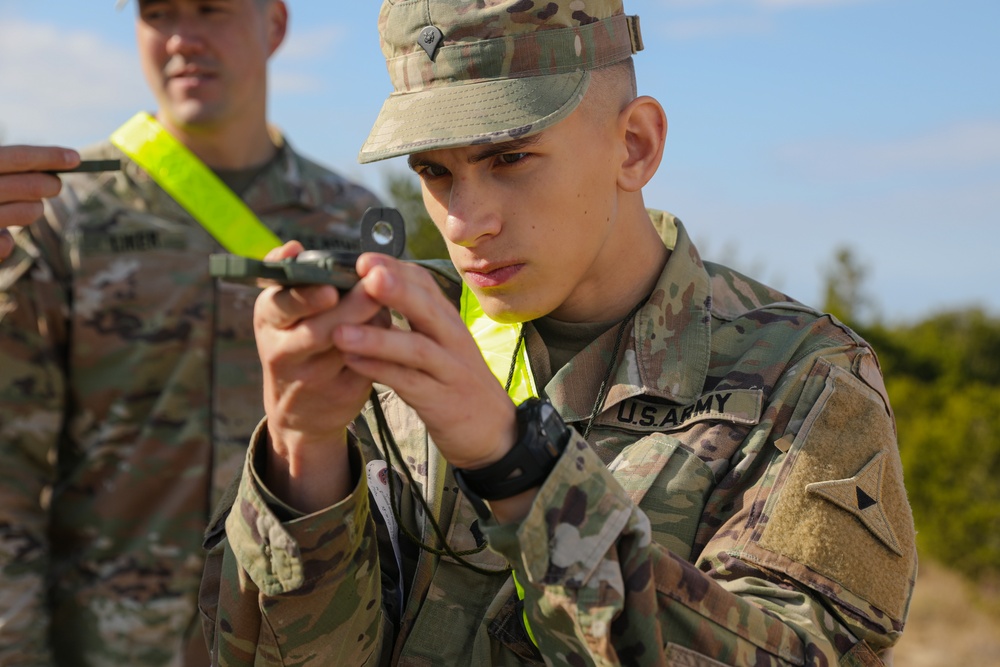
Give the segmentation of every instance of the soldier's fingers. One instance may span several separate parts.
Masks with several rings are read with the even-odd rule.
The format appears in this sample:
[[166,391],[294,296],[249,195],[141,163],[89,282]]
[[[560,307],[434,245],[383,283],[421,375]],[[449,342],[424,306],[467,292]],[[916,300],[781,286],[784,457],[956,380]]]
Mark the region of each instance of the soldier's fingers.
[[16,173],[0,175],[0,202],[32,202],[57,195],[61,188],[61,181],[54,175],[35,172],[30,173]]
[[14,226],[25,226],[39,219],[43,213],[43,204],[39,201],[23,202],[0,203],[0,228],[4,228]]
[[[372,373],[378,368],[377,375],[370,375],[373,379],[398,389],[405,386],[399,383],[405,379],[407,388],[411,388],[419,374],[433,380],[460,375],[462,371],[459,360],[448,350],[421,333],[396,329],[387,329],[364,325],[344,325],[336,328],[333,334],[335,344],[351,359],[351,365],[361,372]],[[358,359],[368,360],[366,364],[358,363]]]
[[[293,240],[287,242],[281,246],[274,248],[267,253],[263,259],[265,262],[276,262],[297,256],[304,248],[300,241]],[[274,286],[280,286],[280,284],[269,278],[257,278],[256,283],[257,287],[262,288],[266,288]]]
[[381,304],[373,300],[360,287],[341,295],[334,287],[327,285],[309,285],[287,288],[269,287],[259,296],[254,318],[259,324],[282,330],[286,330],[306,325],[318,341],[330,341],[333,328],[342,323],[358,324],[365,323],[374,323],[383,328],[388,326],[388,315]]
[[366,291],[372,298],[402,314],[408,321],[413,329],[425,333],[446,347],[454,342],[456,331],[463,335],[468,334],[453,304],[446,298],[428,270],[418,265],[398,260],[387,256],[370,253],[361,255],[358,261],[357,269]]
[[0,147],[0,174],[23,172],[31,172],[67,169],[77,166],[80,162],[80,156],[75,150],[59,147],[45,146],[10,145]]
[[333,308],[339,303],[340,297],[335,287],[327,285],[309,285],[289,288],[277,286],[268,287],[258,297],[255,309],[255,321],[279,329],[287,329],[297,325],[301,321]]
[[266,261],[277,261],[296,256],[303,251],[304,247],[298,240],[292,240],[268,252],[264,259]]
[[4,229],[0,229],[0,261],[9,256],[13,250],[14,242],[9,232]]

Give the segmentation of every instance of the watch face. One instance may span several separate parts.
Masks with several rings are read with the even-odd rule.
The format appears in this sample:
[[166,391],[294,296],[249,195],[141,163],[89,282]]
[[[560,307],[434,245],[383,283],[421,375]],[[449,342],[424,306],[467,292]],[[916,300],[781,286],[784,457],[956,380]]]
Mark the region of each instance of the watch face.
[[558,458],[568,439],[569,432],[558,413],[548,400],[540,401],[538,406],[536,427],[538,431],[539,439],[531,444],[535,447],[541,447],[547,450],[549,456],[553,461]]
[[546,400],[530,398],[517,407],[518,439],[513,448],[500,460],[483,468],[472,470],[455,469],[456,480],[467,497],[491,500],[503,499],[542,484],[556,464],[569,437],[569,430],[554,407]]

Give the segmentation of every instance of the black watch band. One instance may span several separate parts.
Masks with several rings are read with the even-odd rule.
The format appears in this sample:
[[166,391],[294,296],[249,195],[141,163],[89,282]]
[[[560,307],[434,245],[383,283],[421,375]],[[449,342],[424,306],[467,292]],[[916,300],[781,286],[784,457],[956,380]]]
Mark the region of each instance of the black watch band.
[[469,498],[478,514],[482,517],[490,515],[482,500],[497,500],[510,497],[542,484],[555,466],[570,437],[570,431],[549,401],[536,398],[529,398],[517,407],[516,413],[518,433],[514,446],[503,458],[483,468],[472,470],[455,468],[455,479],[463,493]]

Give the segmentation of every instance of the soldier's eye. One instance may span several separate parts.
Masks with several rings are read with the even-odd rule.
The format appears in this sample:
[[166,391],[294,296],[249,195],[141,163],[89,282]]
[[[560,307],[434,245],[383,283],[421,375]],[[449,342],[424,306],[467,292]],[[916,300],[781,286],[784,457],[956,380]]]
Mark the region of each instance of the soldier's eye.
[[526,152],[517,152],[513,153],[507,153],[499,155],[498,159],[505,164],[514,164],[521,161],[527,157],[530,154]]
[[414,170],[422,178],[439,178],[448,175],[448,170],[443,166],[431,163],[427,163],[416,166]]

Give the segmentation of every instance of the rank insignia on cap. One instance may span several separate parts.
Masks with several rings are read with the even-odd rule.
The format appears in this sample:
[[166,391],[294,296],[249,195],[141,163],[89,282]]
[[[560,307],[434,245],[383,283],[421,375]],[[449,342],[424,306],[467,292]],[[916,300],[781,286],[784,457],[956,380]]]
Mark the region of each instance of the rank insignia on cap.
[[849,512],[857,518],[892,551],[901,556],[903,555],[899,542],[881,505],[882,485],[885,452],[879,452],[852,477],[844,479],[810,483],[806,487],[807,492],[817,495],[835,504]]
[[424,49],[430,59],[434,60],[441,42],[443,39],[443,34],[441,30],[435,26],[429,25],[422,29],[419,35],[418,42],[420,46]]

